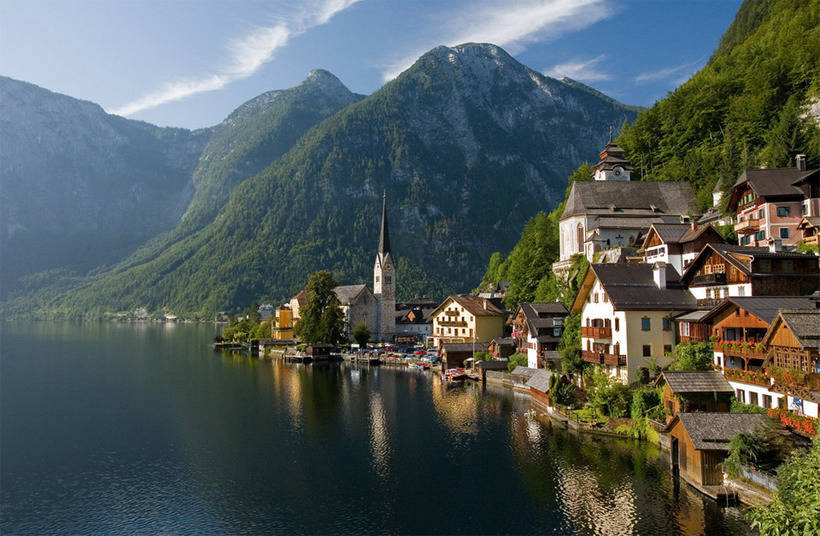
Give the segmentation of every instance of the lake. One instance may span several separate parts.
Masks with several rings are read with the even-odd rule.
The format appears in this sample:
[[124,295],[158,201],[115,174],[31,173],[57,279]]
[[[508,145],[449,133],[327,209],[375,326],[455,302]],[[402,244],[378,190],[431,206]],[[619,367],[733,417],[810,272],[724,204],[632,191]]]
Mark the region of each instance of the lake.
[[433,373],[386,367],[360,368],[344,364],[296,365],[212,351],[209,344],[219,328],[211,324],[15,323],[0,324],[0,534],[203,534],[337,533],[454,534],[527,533],[556,534],[749,534],[749,529],[738,508],[721,508],[671,477],[665,457],[654,445],[574,434],[554,426],[530,410],[528,397],[475,385],[446,389]]

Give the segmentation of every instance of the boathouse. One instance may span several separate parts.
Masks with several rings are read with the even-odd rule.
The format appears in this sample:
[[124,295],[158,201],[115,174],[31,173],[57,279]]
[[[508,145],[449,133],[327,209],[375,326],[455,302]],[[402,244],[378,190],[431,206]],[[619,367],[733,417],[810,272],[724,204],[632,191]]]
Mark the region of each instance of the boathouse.
[[441,357],[443,365],[445,369],[463,367],[466,359],[474,357],[474,353],[483,352],[487,352],[489,347],[488,343],[483,343],[477,342],[475,343],[446,343],[442,344]]
[[666,418],[669,423],[673,416],[681,412],[718,412],[725,413],[729,411],[734,390],[720,371],[712,370],[710,371],[664,371],[655,382],[656,387],[663,386],[663,407],[672,413]]
[[709,413],[678,413],[664,429],[669,434],[672,466],[680,471],[681,476],[699,486],[714,486],[723,484],[723,462],[728,454],[729,442],[740,433],[752,434],[760,427],[773,422],[767,415],[755,414]]

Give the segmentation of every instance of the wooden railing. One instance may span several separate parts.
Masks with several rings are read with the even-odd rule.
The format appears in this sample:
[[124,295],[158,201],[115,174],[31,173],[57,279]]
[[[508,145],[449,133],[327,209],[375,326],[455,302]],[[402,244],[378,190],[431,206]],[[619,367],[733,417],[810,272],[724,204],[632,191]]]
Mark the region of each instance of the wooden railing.
[[611,327],[582,326],[582,336],[590,338],[598,338],[600,339],[605,338],[607,339],[612,337],[612,332]]
[[725,342],[715,342],[713,347],[714,351],[721,352],[725,355],[736,356],[748,359],[758,359],[763,360],[767,357],[768,349],[766,348],[758,349],[756,343],[752,343],[751,347],[744,346],[744,343],[737,343],[733,344]]
[[698,275],[693,277],[692,282],[693,285],[707,285],[726,284],[726,273],[712,273],[710,274],[704,274]]
[[755,231],[759,229],[759,221],[756,219],[746,219],[746,220],[735,223],[734,228],[735,232],[750,232]]
[[626,356],[613,354],[595,352],[593,351],[582,351],[582,359],[587,362],[603,365],[618,366],[626,366]]

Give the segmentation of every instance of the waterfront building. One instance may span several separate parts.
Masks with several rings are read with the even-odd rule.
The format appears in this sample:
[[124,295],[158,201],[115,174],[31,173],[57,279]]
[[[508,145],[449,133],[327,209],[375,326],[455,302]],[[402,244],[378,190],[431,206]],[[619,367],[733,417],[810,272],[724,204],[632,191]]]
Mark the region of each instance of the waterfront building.
[[667,417],[667,423],[671,421],[673,416],[682,412],[729,412],[734,389],[719,371],[664,371],[655,382],[656,387],[663,386],[663,407],[671,413]]
[[505,315],[504,311],[494,304],[492,300],[476,296],[457,295],[450,296],[435,309],[432,314],[433,322],[433,333],[431,339],[432,345],[438,347],[443,343],[476,342],[489,343],[492,339],[503,336]]
[[805,155],[796,155],[796,166],[789,168],[747,169],[739,176],[733,187],[727,209],[732,213],[736,213],[736,222],[734,228],[738,235],[739,245],[766,246],[779,239],[783,244],[792,245],[797,244],[801,238],[797,228],[802,218],[820,216],[820,169],[807,169]]
[[677,467],[682,477],[700,486],[719,486],[723,484],[723,462],[728,455],[729,443],[738,434],[753,434],[758,428],[771,424],[772,420],[765,414],[704,413],[678,413],[667,425],[665,431],[670,435],[670,448],[673,467]]
[[423,298],[415,298],[406,302],[396,304],[396,330],[395,339],[397,343],[425,342],[432,333],[432,314],[439,302],[437,302]]
[[647,233],[642,246],[643,254],[643,262],[650,264],[657,262],[664,262],[674,267],[679,274],[683,274],[685,268],[690,264],[705,245],[711,243],[725,243],[723,236],[710,225],[700,225],[693,223],[673,223],[653,224]]
[[564,210],[559,221],[559,259],[552,267],[554,273],[565,275],[572,266],[572,255],[583,254],[592,262],[597,254],[612,248],[638,246],[652,224],[688,222],[690,215],[697,213],[697,202],[691,186],[688,182],[654,181],[631,181],[631,164],[625,159],[623,150],[611,140],[600,154],[600,160],[595,166],[594,181],[575,181],[570,190]]
[[516,342],[518,353],[526,354],[528,358],[528,368],[547,368],[549,361],[560,361],[557,352],[557,348],[563,334],[564,320],[569,313],[565,305],[560,302],[527,302],[520,304],[512,318],[512,336]]
[[820,288],[820,265],[816,256],[778,250],[776,242],[769,248],[710,243],[705,246],[685,270],[681,279],[695,297],[699,307],[708,308],[716,307],[724,298],[739,296],[797,296],[810,294]]
[[668,366],[672,361],[671,354],[675,345],[674,316],[695,309],[696,301],[682,284],[676,270],[665,263],[612,265],[614,264],[590,264],[570,311],[581,314],[581,331],[582,357],[584,361],[602,366],[610,375],[626,383],[632,383],[648,377],[648,367],[653,358],[658,366]]
[[464,366],[468,359],[472,359],[476,352],[488,352],[489,344],[485,342],[455,343],[446,342],[441,344],[441,360],[445,369],[455,368]]
[[499,359],[505,359],[517,352],[516,344],[516,340],[511,337],[504,338],[498,337],[490,341],[488,348],[489,353]]
[[272,328],[272,333],[273,339],[277,341],[294,339],[294,316],[290,304],[286,304],[277,308],[275,312],[274,322]]

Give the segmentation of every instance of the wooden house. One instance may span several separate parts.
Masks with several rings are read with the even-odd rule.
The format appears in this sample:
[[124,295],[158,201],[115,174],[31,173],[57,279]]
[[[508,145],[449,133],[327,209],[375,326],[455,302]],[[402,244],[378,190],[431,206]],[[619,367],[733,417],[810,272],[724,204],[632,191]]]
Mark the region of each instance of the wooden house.
[[[769,356],[765,365],[776,367],[780,373],[774,377],[774,390],[787,396],[788,400],[787,408],[802,414],[816,418],[820,417],[820,309],[784,309],[780,310],[763,339],[763,343],[769,348]],[[815,303],[820,304],[815,296]]]
[[532,375],[526,383],[527,387],[529,387],[531,400],[546,407],[550,407],[549,390],[549,382],[551,377],[554,373],[550,371],[539,369]]
[[563,333],[564,320],[569,313],[565,305],[559,302],[534,302],[521,304],[512,318],[512,336],[517,346],[517,352],[528,356],[528,366],[532,368],[547,368],[550,357],[554,358]]
[[710,225],[700,225],[692,223],[656,223],[651,226],[645,237],[642,248],[644,255],[644,262],[651,264],[657,262],[664,262],[674,267],[680,275],[706,244],[725,242],[721,234]]
[[446,369],[464,367],[466,360],[473,357],[475,353],[488,351],[489,344],[477,342],[475,343],[443,343],[441,346],[441,354],[442,366]]
[[820,288],[820,265],[816,256],[784,251],[772,251],[768,248],[739,246],[727,244],[707,244],[687,268],[681,278],[682,284],[686,285],[697,300],[698,308],[710,308],[719,304],[723,298],[739,296],[797,296],[810,294]]
[[679,413],[667,424],[666,431],[670,437],[671,460],[674,469],[679,469],[681,476],[701,486],[714,486],[723,484],[723,462],[727,456],[730,439],[741,433],[752,434],[759,428],[773,421],[767,415],[755,414],[709,413]]
[[801,240],[807,245],[811,245],[816,246],[820,245],[820,216],[816,216],[812,217],[803,217],[797,227],[798,232],[801,233]]
[[672,413],[667,418],[667,422],[671,421],[672,417],[682,412],[715,412],[728,413],[730,408],[733,389],[727,380],[719,371],[664,371],[655,382],[656,386],[663,386],[663,407]]
[[511,338],[504,338],[496,337],[488,344],[488,352],[497,358],[501,359],[505,359],[517,352],[515,339]]

